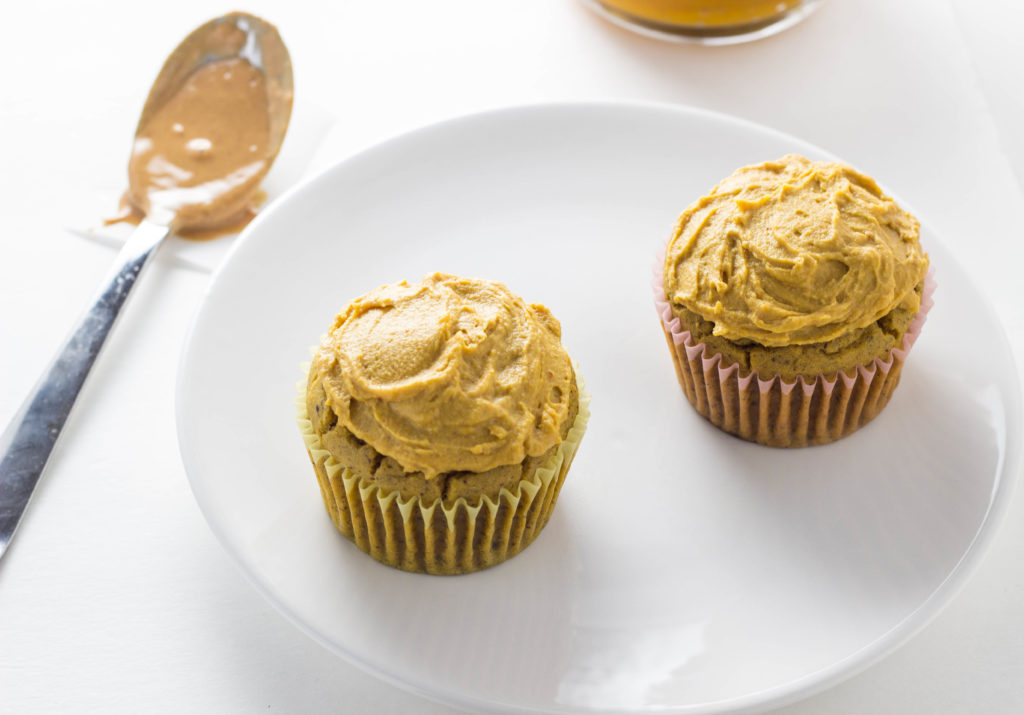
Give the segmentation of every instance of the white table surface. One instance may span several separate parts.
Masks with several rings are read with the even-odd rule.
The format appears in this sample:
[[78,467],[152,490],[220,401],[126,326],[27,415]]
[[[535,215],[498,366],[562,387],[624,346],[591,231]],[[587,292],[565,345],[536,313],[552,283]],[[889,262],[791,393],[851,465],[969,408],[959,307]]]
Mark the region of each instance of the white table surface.
[[[487,108],[561,100],[642,100],[699,106],[747,118],[816,143],[877,177],[937,232],[993,300],[1021,366],[1024,362],[1024,309],[1019,274],[1024,261],[1024,91],[1024,4],[1014,0],[827,0],[812,18],[776,37],[727,49],[678,46],[632,35],[603,21],[574,0],[521,0],[501,3],[472,0],[306,3],[249,2],[246,9],[277,23],[292,53],[296,74],[296,124],[308,137],[289,136],[290,163],[269,192],[367,146],[428,122]],[[12,546],[0,564],[0,712],[242,712],[450,713],[455,711],[379,681],[319,647],[278,615],[246,581],[214,539],[192,498],[179,458],[174,421],[174,383],[181,343],[208,282],[221,247],[191,261],[174,247],[160,255],[137,290],[83,392]],[[0,59],[7,70],[0,105],[0,422],[5,426],[107,270],[115,250],[71,233],[85,212],[115,207],[138,111],[165,55],[195,25],[237,6],[187,0],[146,6],[121,0],[104,3],[25,3],[6,10]],[[1019,487],[989,552],[967,585],[930,625],[891,656],[834,688],[783,709],[783,713],[1024,713],[1024,493]]]

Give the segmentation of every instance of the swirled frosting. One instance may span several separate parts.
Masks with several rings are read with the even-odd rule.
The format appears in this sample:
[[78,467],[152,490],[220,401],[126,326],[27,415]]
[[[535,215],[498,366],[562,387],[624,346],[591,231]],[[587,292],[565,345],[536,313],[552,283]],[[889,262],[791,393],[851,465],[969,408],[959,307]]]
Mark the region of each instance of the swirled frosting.
[[914,289],[927,272],[928,259],[919,242],[919,222],[880,190],[874,180],[841,163],[810,161],[794,154],[777,160],[739,169],[681,214],[666,253],[664,284],[667,298],[714,323],[714,334],[733,341],[750,340],[768,347],[826,342],[869,325],[899,306],[917,313],[920,298]]
[[309,381],[321,381],[330,407],[344,426],[379,452],[394,459],[408,472],[422,472],[427,478],[451,471],[480,472],[542,454],[561,441],[561,424],[567,419],[573,373],[569,358],[560,342],[560,324],[543,305],[528,305],[499,283],[434,273],[418,284],[399,283],[381,287],[353,301],[341,312],[313,358]]

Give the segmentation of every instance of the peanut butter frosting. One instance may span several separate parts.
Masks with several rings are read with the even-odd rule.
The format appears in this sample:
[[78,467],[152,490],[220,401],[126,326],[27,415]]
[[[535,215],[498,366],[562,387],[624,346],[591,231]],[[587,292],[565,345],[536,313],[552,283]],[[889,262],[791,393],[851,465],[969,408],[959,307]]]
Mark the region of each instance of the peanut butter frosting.
[[919,287],[929,263],[919,241],[919,222],[880,190],[874,180],[841,163],[810,161],[795,154],[777,160],[739,169],[681,214],[666,253],[664,284],[667,299],[713,324],[713,334],[732,341],[753,341],[765,347],[824,343],[870,325],[897,308],[916,314],[920,305]]
[[544,306],[527,304],[499,283],[439,274],[429,275],[419,284],[400,283],[383,286],[351,302],[339,315],[314,356],[309,375],[310,390],[324,389],[328,405],[345,428],[383,455],[393,458],[408,472],[422,472],[427,479],[451,471],[482,472],[542,455],[562,440],[564,423],[569,419],[574,377],[569,357],[560,343],[561,326]]

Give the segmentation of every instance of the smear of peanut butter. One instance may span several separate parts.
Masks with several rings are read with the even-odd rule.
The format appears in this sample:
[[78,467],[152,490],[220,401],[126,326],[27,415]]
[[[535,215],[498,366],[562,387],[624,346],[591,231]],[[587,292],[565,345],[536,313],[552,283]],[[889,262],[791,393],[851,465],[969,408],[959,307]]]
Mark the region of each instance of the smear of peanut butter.
[[544,306],[528,305],[501,284],[434,273],[418,284],[400,283],[381,287],[351,302],[338,317],[312,360],[310,382],[322,381],[331,408],[350,431],[382,454],[392,457],[408,472],[421,472],[429,478],[443,472],[462,471],[482,472],[499,466],[520,463],[528,456],[539,456],[561,441],[561,425],[568,418],[572,379],[571,362],[560,342],[560,324]]
[[928,259],[919,242],[919,222],[880,190],[874,180],[841,163],[813,162],[794,154],[778,160],[741,168],[685,210],[679,218],[666,255],[664,282],[667,298],[714,324],[713,334],[731,340],[751,340],[766,347],[827,342],[871,324],[901,305],[916,314],[921,297],[914,290],[927,272]]
[[[210,62],[197,69],[173,95],[148,116],[137,132],[129,164],[129,204],[138,212],[157,222],[170,225],[183,234],[201,235],[224,228],[235,229],[253,216],[253,198],[271,162],[270,125],[267,93],[263,73],[243,58],[232,58]],[[131,220],[131,212],[126,212],[122,220]]]
[[[255,217],[258,213],[260,208],[267,198],[267,192],[261,187],[254,193],[245,209],[239,215],[227,222],[211,228],[182,228],[175,231],[178,237],[196,241],[212,240],[224,236],[241,232]],[[103,220],[103,225],[111,225],[119,223],[126,223],[132,225],[137,225],[145,218],[145,214],[132,203],[129,193],[126,191],[122,197],[116,214]]]

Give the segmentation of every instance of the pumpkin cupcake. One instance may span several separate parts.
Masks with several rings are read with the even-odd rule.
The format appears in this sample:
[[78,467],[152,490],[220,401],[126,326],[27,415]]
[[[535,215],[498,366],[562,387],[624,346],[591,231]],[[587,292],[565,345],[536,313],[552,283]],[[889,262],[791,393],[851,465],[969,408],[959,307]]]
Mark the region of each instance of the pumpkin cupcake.
[[561,344],[559,323],[544,306],[528,305],[499,283],[434,273],[415,285],[404,282],[381,287],[351,302],[337,317],[314,355],[298,404],[299,422],[328,513],[338,530],[375,559],[403,570],[440,574],[467,573],[503,562],[530,544],[547,522],[583,434],[588,416],[588,398],[580,392],[573,364]]
[[919,332],[932,301],[928,258],[919,241],[919,222],[880,190],[874,180],[839,162],[813,162],[792,154],[776,161],[741,168],[683,211],[658,265],[655,285],[656,303],[682,389],[695,408],[719,428],[748,440],[772,446],[799,446],[827,443],[848,435],[875,417],[887,404],[899,380],[904,360]]

